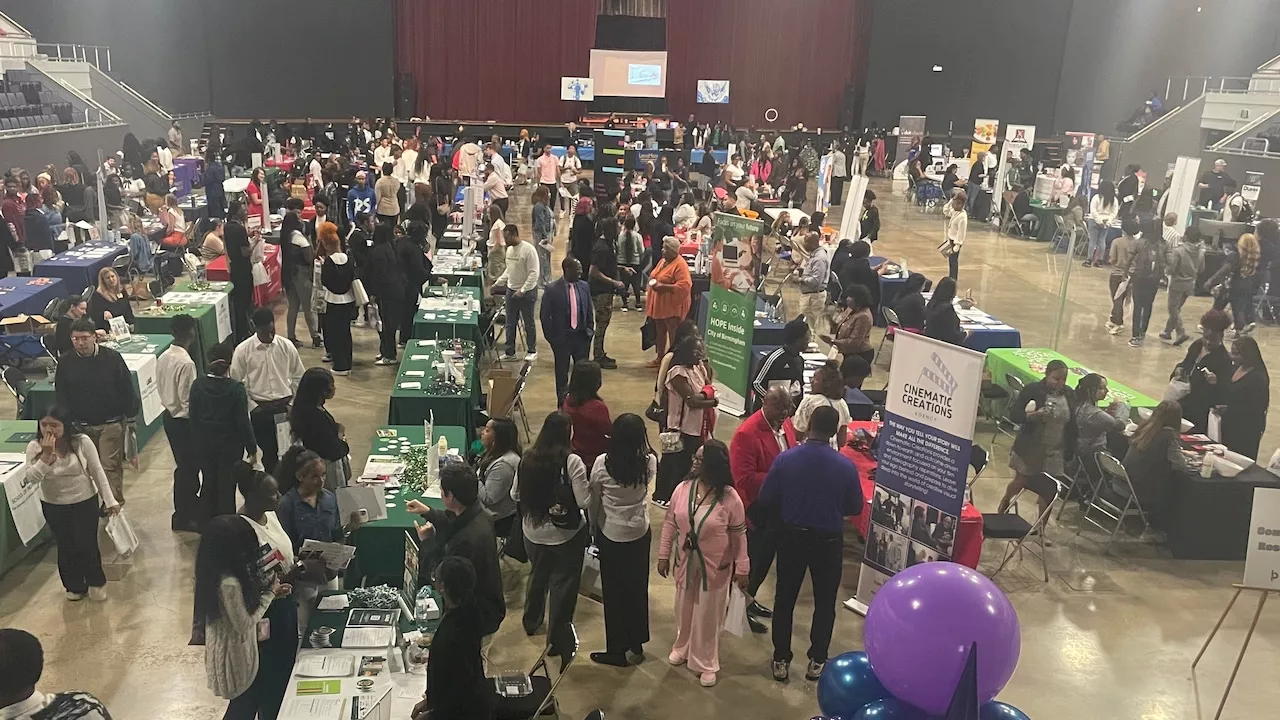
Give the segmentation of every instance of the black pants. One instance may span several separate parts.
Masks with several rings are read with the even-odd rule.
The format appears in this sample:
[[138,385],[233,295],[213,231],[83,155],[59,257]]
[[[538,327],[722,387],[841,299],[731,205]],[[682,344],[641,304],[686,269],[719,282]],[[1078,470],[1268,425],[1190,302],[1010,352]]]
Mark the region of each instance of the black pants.
[[509,198],[495,198],[491,200],[492,204],[498,206],[502,211],[504,219],[509,211]]
[[44,516],[57,544],[57,565],[61,581],[66,591],[83,594],[91,587],[104,587],[106,582],[98,542],[99,497],[95,496],[80,502],[64,505],[41,502]]
[[960,253],[956,252],[948,256],[948,262],[949,270],[948,275],[954,280],[958,280],[958,273],[959,257]]
[[600,533],[598,541],[606,641],[606,652],[620,655],[628,650],[639,650],[649,639],[648,586],[650,559],[651,532],[647,532],[642,538],[627,542],[614,542]]
[[296,657],[298,641],[297,619],[298,611],[296,602],[291,596],[274,600],[268,608],[265,617],[270,623],[270,638],[258,643],[259,669],[250,688],[235,698],[231,700],[223,716],[223,720],[275,720],[278,715],[292,675],[292,670]]
[[682,433],[683,450],[678,453],[667,453],[662,455],[659,461],[657,476],[652,497],[653,501],[668,502],[674,489],[687,475],[691,467],[693,457],[703,443],[701,437]]
[[809,659],[818,662],[826,662],[835,618],[837,597],[842,571],[842,536],[835,533],[826,533],[795,527],[786,527],[779,530],[778,535],[775,601],[772,631],[775,661],[788,661],[792,660],[791,637],[795,604],[806,573],[809,573],[814,596],[814,611],[811,625]]
[[1141,338],[1146,334],[1149,324],[1154,302],[1159,285],[1153,282],[1148,284],[1131,283],[1130,291],[1133,297],[1132,320],[1132,337],[1136,339]]
[[1124,326],[1124,304],[1125,300],[1128,296],[1130,289],[1126,289],[1126,291],[1117,298],[1116,293],[1119,287],[1124,280],[1123,275],[1111,274],[1109,277],[1109,292],[1113,302],[1110,317],[1110,321],[1113,325]]
[[401,345],[407,345],[413,337],[413,330],[414,320],[418,310],[418,306],[420,299],[420,288],[410,288],[404,301],[399,331],[399,341]]
[[536,352],[537,338],[534,310],[537,298],[537,290],[531,290],[519,298],[512,294],[507,294],[505,317],[505,355],[510,356],[515,356],[517,330],[519,324],[523,324],[526,335],[527,352]]
[[185,524],[198,521],[200,517],[200,503],[199,499],[200,485],[200,469],[194,446],[188,418],[173,418],[167,410],[163,416],[163,423],[174,460],[175,466],[173,473],[173,500],[174,506],[172,522],[176,524]]
[[[218,444],[203,445],[198,443],[195,448],[197,459],[203,479],[200,489],[201,523],[206,523],[216,516],[236,513],[236,487],[232,472],[233,467],[243,457],[243,447]],[[207,438],[205,442],[218,443],[218,438]]]
[[774,562],[776,551],[775,531],[770,528],[757,526],[748,528],[746,533],[750,566],[748,595],[754,597],[762,584]]
[[332,359],[332,368],[335,372],[351,370],[352,364],[353,349],[351,331],[351,322],[355,315],[355,303],[336,304],[327,303],[323,324],[325,345]]
[[581,578],[583,559],[587,538],[585,524],[570,541],[559,545],[540,545],[525,539],[526,550],[531,561],[531,568],[522,623],[526,633],[533,634],[542,623],[549,596],[548,643],[555,648],[565,647],[568,625],[573,620]]
[[378,298],[378,308],[382,324],[382,328],[379,333],[379,354],[381,358],[395,359],[397,355],[397,334],[400,330],[403,320],[403,312],[405,308],[404,295],[385,295]]
[[627,307],[627,296],[629,290],[634,293],[636,306],[637,310],[643,311],[644,307],[641,301],[641,297],[645,281],[643,274],[640,270],[642,266],[632,265],[620,265],[619,268],[628,268],[633,271],[629,274],[623,271],[621,278],[625,286],[618,292],[623,301],[623,307]]
[[257,444],[261,452],[263,469],[269,474],[274,474],[279,461],[279,450],[276,432],[276,418],[278,414],[288,414],[288,404],[273,404],[269,406],[260,405],[249,412]]
[[231,315],[231,320],[234,337],[237,343],[249,337],[253,332],[250,316],[253,310],[252,279],[246,277],[247,289],[241,289],[241,282],[238,278],[234,280],[234,287],[230,297]]
[[844,187],[846,179],[845,177],[833,176],[831,179],[831,187],[829,201],[831,205],[841,205],[843,202]]
[[1232,312],[1234,329],[1238,332],[1254,321],[1254,312],[1256,308],[1254,297],[1256,293],[1253,282],[1249,279],[1236,276],[1228,293]]
[[590,340],[584,332],[578,331],[566,335],[557,342],[547,341],[551,346],[554,358],[555,383],[557,400],[557,407],[561,404],[566,393],[570,372],[570,366],[587,360],[590,347]]

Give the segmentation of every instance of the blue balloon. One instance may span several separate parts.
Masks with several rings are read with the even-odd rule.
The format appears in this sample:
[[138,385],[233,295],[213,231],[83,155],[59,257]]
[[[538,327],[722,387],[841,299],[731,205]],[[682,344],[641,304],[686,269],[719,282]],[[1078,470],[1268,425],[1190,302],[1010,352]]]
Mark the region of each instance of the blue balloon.
[[850,720],[929,720],[930,716],[922,710],[908,704],[895,698],[890,697],[872,701],[866,704]]
[[1031,720],[1028,716],[1020,710],[1012,706],[1002,702],[996,701],[992,701],[985,704],[980,707],[980,720]]
[[827,663],[818,682],[817,695],[823,714],[830,717],[851,718],[865,705],[871,701],[891,697],[889,693],[875,676],[866,654],[860,651],[843,653]]

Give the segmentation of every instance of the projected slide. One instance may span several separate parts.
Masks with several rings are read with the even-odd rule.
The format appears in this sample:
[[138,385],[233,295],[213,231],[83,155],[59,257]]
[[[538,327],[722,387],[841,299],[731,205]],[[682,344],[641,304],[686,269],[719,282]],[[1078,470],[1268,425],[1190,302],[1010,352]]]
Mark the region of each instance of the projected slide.
[[652,98],[665,97],[667,53],[655,51],[616,51],[592,49],[590,59],[590,73],[596,96],[648,97]]

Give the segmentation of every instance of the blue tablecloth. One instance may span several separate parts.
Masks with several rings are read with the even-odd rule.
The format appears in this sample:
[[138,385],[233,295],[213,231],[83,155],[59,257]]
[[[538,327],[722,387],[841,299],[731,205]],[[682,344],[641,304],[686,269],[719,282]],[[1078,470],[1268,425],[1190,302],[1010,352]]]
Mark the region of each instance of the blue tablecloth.
[[964,347],[983,353],[992,348],[1021,348],[1020,332],[1016,329],[1001,330],[985,329],[971,329],[969,337],[965,340]]
[[[62,278],[64,285],[63,290],[69,295],[81,293],[86,287],[96,286],[98,274],[102,268],[110,266],[116,257],[127,253],[127,246],[106,240],[99,240],[80,245],[73,249],[38,263],[34,266],[34,276]],[[106,248],[111,251],[100,257],[87,258],[74,253],[96,248]]]
[[[875,321],[877,326],[884,328],[887,324],[881,311],[883,307],[893,307],[900,291],[906,281],[906,277],[894,277],[881,275],[879,280],[880,286],[880,307],[875,309]],[[872,255],[868,259],[872,268],[877,268],[889,259]]]
[[51,299],[64,295],[64,284],[61,279],[45,277],[16,277],[0,278],[0,317],[11,317],[21,314],[42,314]]
[[193,157],[174,158],[173,176],[175,189],[174,194],[178,197],[184,197],[191,193],[198,174],[200,160]]
[[[765,346],[776,347],[783,344],[783,335],[785,323],[756,319],[753,334],[753,346]],[[696,322],[705,335],[709,305],[709,291],[701,293],[697,308]],[[757,311],[763,311],[767,310],[767,304],[757,295]]]

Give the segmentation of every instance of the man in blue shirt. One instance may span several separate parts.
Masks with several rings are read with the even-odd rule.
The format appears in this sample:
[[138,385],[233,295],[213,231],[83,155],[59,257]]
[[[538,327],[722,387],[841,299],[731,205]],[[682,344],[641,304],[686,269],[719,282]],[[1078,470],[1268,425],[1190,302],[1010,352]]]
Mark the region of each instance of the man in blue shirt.
[[794,608],[806,572],[810,573],[814,599],[806,680],[815,681],[819,679],[826,661],[835,618],[837,594],[841,579],[844,517],[861,513],[864,502],[857,470],[854,463],[829,446],[829,441],[837,432],[840,418],[834,408],[824,406],[814,409],[806,442],[780,454],[774,461],[765,479],[757,501],[778,520],[773,638],[774,648],[772,668],[776,681],[787,681],[792,657],[791,636]]

